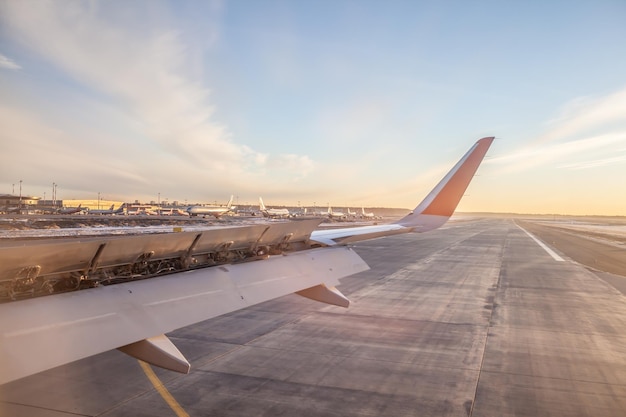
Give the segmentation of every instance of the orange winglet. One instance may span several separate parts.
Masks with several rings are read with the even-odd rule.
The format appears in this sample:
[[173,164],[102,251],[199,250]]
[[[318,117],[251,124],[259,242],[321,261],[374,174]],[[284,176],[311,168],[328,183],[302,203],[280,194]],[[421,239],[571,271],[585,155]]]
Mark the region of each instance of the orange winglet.
[[419,224],[418,215],[428,215],[448,217],[452,215],[494,139],[494,137],[486,137],[477,141],[474,145],[457,163],[448,173],[426,197],[412,212],[396,223],[406,226],[411,226]]

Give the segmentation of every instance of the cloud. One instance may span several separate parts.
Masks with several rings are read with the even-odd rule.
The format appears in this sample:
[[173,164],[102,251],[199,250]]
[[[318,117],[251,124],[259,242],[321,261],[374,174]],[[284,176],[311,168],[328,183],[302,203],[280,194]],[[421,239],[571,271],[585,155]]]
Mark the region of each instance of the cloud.
[[[270,164],[279,164],[280,175],[290,178],[298,178],[310,174],[313,164],[308,157],[300,155],[266,155],[235,141],[227,126],[215,119],[215,107],[210,101],[211,91],[202,84],[198,57],[210,43],[220,38],[211,28],[201,44],[186,42],[184,27],[178,28],[168,12],[158,16],[159,7],[148,6],[149,10],[125,8],[123,12],[105,2],[68,2],[41,1],[34,7],[28,2],[4,2],[0,15],[7,30],[27,48],[36,53],[61,71],[63,75],[85,87],[85,93],[118,108],[127,115],[126,125],[119,128],[120,134],[128,136],[128,142],[137,140],[138,136],[143,142],[145,160],[139,160],[129,152],[120,152],[117,158],[126,160],[130,171],[137,171],[139,166],[148,166],[148,159],[168,161],[168,170],[178,176],[191,175],[196,178],[212,178],[227,184],[226,178],[237,177],[254,187],[274,179],[274,172],[267,169]],[[209,8],[211,13],[219,13],[219,8]],[[72,127],[67,127],[65,135],[71,135]],[[100,156],[91,154],[92,164]],[[216,21],[216,16],[210,16],[207,21]],[[118,161],[118,165],[124,167],[124,162]]]
[[284,173],[291,173],[293,181],[307,177],[313,170],[316,164],[307,156],[303,156],[294,154],[283,154],[281,155],[277,155],[269,158],[265,161],[265,165],[273,167],[275,169]]
[[595,98],[577,98],[565,103],[560,110],[558,116],[548,122],[546,131],[533,140],[507,154],[487,159],[485,163],[500,166],[500,173],[520,172],[534,167],[551,165],[556,168],[574,170],[594,168],[622,162],[621,157],[615,157],[616,147],[626,145],[626,120],[624,116],[626,109],[626,88],[604,96]]
[[[149,175],[142,174],[139,166],[127,165],[125,158],[119,158],[120,148],[109,137],[98,132],[91,132],[93,143],[87,145],[80,135],[50,126],[39,119],[37,115],[26,110],[0,105],[0,124],[5,128],[0,133],[0,141],[5,145],[0,160],[0,177],[7,181],[14,181],[18,177],[31,187],[35,187],[55,181],[62,184],[64,188],[81,189],[87,191],[93,190],[96,185],[104,190],[111,184],[140,184],[145,187],[149,182]],[[127,144],[122,151],[128,155],[139,154],[142,149],[132,144]],[[98,155],[96,159],[90,156],[94,154]]]
[[569,139],[600,132],[608,132],[617,129],[626,132],[626,120],[624,116],[626,109],[626,88],[602,97],[595,98],[587,97],[580,97],[572,100],[563,106],[558,117],[548,123],[549,129],[538,138],[538,142],[550,142]]
[[600,167],[617,164],[620,164],[626,161],[626,154],[619,156],[611,157],[600,159],[581,162],[563,165],[558,168],[561,168],[575,170],[579,170]]
[[19,65],[13,60],[9,58],[2,54],[0,54],[0,68],[3,68],[13,70],[17,70],[21,69],[21,66]]
[[390,105],[383,100],[369,97],[359,97],[352,101],[344,103],[339,103],[326,108],[319,117],[319,121],[317,125],[322,127],[321,138],[330,138],[334,147],[340,143],[349,146],[353,146],[360,143],[371,135],[371,132],[378,132],[384,124],[384,120],[388,119],[390,112]]
[[616,145],[622,144],[626,144],[626,132],[621,133],[614,133],[589,137],[582,139],[562,143],[534,144],[524,147],[505,155],[487,159],[484,164],[491,165],[499,165],[501,173],[523,171],[537,166],[554,165],[559,162],[561,167],[566,167],[580,164],[580,162],[567,164],[565,161],[571,161],[573,157],[584,158],[594,152],[601,152],[614,155]]

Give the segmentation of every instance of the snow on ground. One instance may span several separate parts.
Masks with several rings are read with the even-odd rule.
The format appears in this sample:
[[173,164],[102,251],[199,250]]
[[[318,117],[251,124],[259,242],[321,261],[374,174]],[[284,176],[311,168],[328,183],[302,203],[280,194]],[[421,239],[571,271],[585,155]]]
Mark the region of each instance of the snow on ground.
[[575,222],[549,221],[542,223],[579,232],[588,233],[597,233],[611,236],[626,237],[626,225],[604,224],[589,222],[591,223]]
[[[169,233],[177,231],[198,231],[210,229],[290,221],[282,219],[270,219],[259,217],[226,217],[218,219],[160,218],[149,217],[141,218],[122,216],[100,216],[96,217],[74,216],[57,217],[43,216],[24,216],[20,217],[8,217],[0,218],[0,239],[27,238],[47,238],[81,236],[130,235],[152,233]],[[372,221],[331,221],[327,220],[319,227],[351,227],[371,225]]]
[[167,233],[177,231],[196,231],[217,228],[229,227],[256,224],[263,219],[238,219],[234,221],[230,219],[226,220],[203,219],[199,220],[184,219],[168,219],[146,218],[142,219],[121,217],[108,217],[86,218],[81,216],[61,218],[41,217],[35,218],[6,218],[0,219],[0,239],[5,238],[65,237],[72,236],[88,236],[121,235],[153,233]]

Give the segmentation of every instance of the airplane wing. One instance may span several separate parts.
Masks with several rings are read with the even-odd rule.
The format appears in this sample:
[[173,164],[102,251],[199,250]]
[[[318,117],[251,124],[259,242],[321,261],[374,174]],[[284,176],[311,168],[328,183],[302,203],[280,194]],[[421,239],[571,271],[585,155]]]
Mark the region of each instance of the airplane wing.
[[411,213],[394,223],[379,225],[339,229],[319,230],[312,233],[311,239],[325,245],[331,246],[339,244],[346,244],[368,239],[403,233],[416,232],[426,232],[437,228],[444,224],[452,215],[495,137],[487,137],[478,140],[448,173]]
[[442,225],[452,214],[494,138],[480,139],[411,214],[392,224],[321,231],[316,229],[322,219],[230,227],[176,233],[11,242],[0,247],[0,300],[5,302],[0,304],[0,384],[8,382],[70,362],[116,348],[123,352],[157,366],[181,372],[188,372],[191,365],[164,334],[179,328],[291,293],[295,293],[322,302],[347,307],[350,301],[335,288],[339,279],[369,269],[364,261],[346,243],[401,233],[428,231]]

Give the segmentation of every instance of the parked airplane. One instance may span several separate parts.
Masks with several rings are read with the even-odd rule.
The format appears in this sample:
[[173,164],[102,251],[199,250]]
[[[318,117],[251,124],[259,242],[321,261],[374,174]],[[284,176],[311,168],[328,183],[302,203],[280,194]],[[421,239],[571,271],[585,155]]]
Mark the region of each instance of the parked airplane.
[[57,210],[57,213],[60,214],[74,214],[83,211],[82,204],[81,205],[80,203],[78,207],[64,207]]
[[351,212],[350,208],[348,208],[347,215],[347,216],[351,218],[355,218],[357,215],[357,213],[355,212]]
[[327,212],[323,213],[325,215],[329,217],[330,218],[344,218],[345,216],[346,215],[342,212],[333,211],[333,210],[329,203]]
[[190,214],[187,212],[177,208],[160,208],[158,211],[157,215],[168,216],[187,216]]
[[[0,384],[115,348],[153,365],[185,373],[191,368],[189,362],[165,335],[173,330],[291,293],[295,293],[317,301],[347,307],[350,302],[336,287],[339,279],[369,269],[364,261],[347,245],[354,242],[397,234],[428,231],[443,225],[453,213],[494,139],[488,137],[478,140],[412,212],[394,223],[359,227],[316,230],[319,219],[252,225],[153,235],[118,236],[25,245],[3,245],[0,249],[0,295],[10,298],[0,306]],[[10,300],[55,291],[59,285],[61,293],[17,301]],[[53,349],[42,349],[42,346],[57,346]]]
[[87,211],[88,214],[97,215],[108,215],[123,214],[126,206],[126,203],[122,203],[118,209],[114,209],[114,204],[111,205],[109,209],[91,209]]
[[279,209],[277,208],[273,208],[267,209],[263,202],[262,198],[260,196],[259,199],[259,209],[261,213],[262,213],[264,217],[269,217],[273,218],[280,217],[289,217],[291,214],[288,209],[284,208]]
[[10,206],[5,206],[4,211],[3,209],[4,212],[9,214],[14,213],[20,214],[28,208],[25,206],[19,207],[21,206],[8,207]]
[[233,200],[232,194],[226,206],[218,206],[202,205],[192,206],[188,207],[186,211],[192,217],[200,215],[206,216],[207,215],[211,215],[217,218],[230,211],[236,209],[236,206],[232,206]]
[[361,216],[363,218],[371,218],[369,219],[375,218],[375,214],[372,212],[365,212],[364,207],[362,207]]

